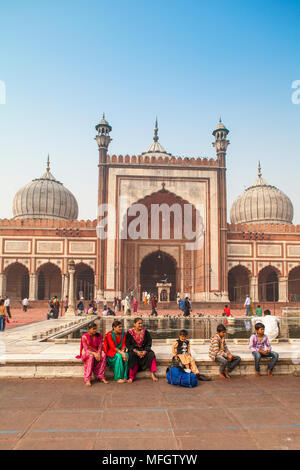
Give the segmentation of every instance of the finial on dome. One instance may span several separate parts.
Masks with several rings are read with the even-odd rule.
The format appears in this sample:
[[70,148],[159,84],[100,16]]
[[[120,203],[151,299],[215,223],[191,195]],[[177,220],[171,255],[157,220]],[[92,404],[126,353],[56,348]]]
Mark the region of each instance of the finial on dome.
[[50,158],[48,153],[47,164],[47,166],[46,169],[48,173],[50,170]]
[[156,118],[154,132],[154,136],[153,138],[154,142],[158,142],[159,139],[158,134],[158,121],[156,116]]
[[261,167],[260,160],[258,163],[258,177],[261,178],[262,176]]

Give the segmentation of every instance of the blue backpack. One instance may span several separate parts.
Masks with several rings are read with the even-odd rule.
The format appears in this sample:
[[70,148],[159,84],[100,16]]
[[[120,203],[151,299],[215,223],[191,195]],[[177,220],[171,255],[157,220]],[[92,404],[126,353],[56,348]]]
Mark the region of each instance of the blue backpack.
[[168,383],[177,386],[189,387],[190,388],[194,387],[198,385],[198,380],[195,375],[194,373],[190,372],[190,373],[183,371],[176,367],[172,367],[167,369],[167,379]]

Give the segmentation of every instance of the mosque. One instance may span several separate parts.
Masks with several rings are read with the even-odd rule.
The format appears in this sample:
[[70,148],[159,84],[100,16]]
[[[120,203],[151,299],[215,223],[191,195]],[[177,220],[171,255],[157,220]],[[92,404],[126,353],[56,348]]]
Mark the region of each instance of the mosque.
[[[257,180],[232,204],[229,224],[227,215],[226,158],[229,131],[220,120],[213,133],[216,158],[186,158],[176,157],[166,151],[159,142],[157,120],[155,125],[153,142],[147,150],[136,156],[108,155],[112,127],[103,116],[96,128],[96,141],[98,148],[98,202],[98,220],[78,220],[78,204],[75,196],[51,173],[49,157],[45,173],[39,178],[34,179],[19,190],[13,200],[13,219],[0,219],[0,295],[8,295],[11,299],[48,300],[52,295],[67,296],[69,287],[69,263],[75,261],[75,285],[77,298],[108,300],[127,295],[132,292],[141,299],[143,291],[157,293],[157,283],[165,276],[170,286],[170,300],[174,301],[178,292],[181,296],[188,294],[193,302],[241,302],[248,293],[255,302],[294,302],[300,299],[300,226],[293,225],[293,206],[287,195],[264,180],[259,164]],[[114,216],[107,217],[106,232],[115,236],[99,236],[99,228],[103,223],[106,206],[115,209]],[[192,236],[184,228],[189,225]],[[201,240],[191,247],[192,240]],[[154,212],[157,223],[153,229]]]

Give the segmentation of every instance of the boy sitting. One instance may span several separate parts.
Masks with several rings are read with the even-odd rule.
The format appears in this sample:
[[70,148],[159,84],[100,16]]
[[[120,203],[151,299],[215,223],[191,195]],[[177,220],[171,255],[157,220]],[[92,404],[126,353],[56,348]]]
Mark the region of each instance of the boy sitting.
[[190,344],[187,339],[188,333],[186,330],[181,330],[179,333],[179,338],[172,346],[172,350],[173,356],[178,357],[186,368],[191,370],[196,376],[198,380],[206,381],[210,381],[211,379],[210,377],[200,374],[195,362],[191,355],[190,350]]
[[256,323],[255,326],[256,333],[250,337],[249,346],[251,350],[254,357],[255,365],[255,375],[260,377],[260,363],[261,357],[270,357],[271,359],[268,366],[268,376],[272,376],[272,372],[275,365],[279,357],[278,353],[271,351],[270,343],[267,335],[264,334],[265,327],[263,323]]
[[240,363],[241,359],[239,356],[233,356],[229,351],[225,341],[226,332],[226,328],[223,324],[219,324],[217,328],[217,333],[212,337],[210,341],[209,354],[210,359],[214,361],[218,361],[220,364],[220,372],[219,374],[221,378],[225,378],[230,379],[229,373]]

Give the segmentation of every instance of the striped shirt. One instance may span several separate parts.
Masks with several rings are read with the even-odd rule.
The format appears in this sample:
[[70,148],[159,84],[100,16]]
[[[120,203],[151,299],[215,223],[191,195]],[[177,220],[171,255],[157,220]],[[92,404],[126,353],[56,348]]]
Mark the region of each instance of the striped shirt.
[[216,334],[211,338],[210,343],[209,352],[208,354],[210,359],[214,361],[215,360],[217,355],[222,356],[226,356],[230,352],[229,351],[226,344],[225,339],[220,337],[219,334]]

